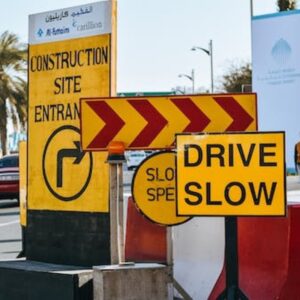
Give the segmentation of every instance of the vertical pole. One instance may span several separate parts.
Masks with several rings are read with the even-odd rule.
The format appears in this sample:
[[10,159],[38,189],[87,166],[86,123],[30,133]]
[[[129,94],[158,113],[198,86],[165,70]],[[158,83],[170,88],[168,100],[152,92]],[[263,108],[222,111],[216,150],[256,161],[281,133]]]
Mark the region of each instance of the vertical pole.
[[[250,30],[251,46],[251,57],[252,67],[253,65],[253,42],[252,25],[252,20],[254,12],[253,11],[253,0],[250,0]],[[251,76],[252,78],[250,83],[251,85],[251,92],[253,88],[253,80],[254,76],[253,71],[252,69],[252,76]]]
[[232,300],[237,299],[237,290],[239,285],[238,274],[238,254],[237,231],[237,217],[225,217],[225,250],[226,272],[226,282],[227,298],[225,299]]
[[173,246],[172,231],[172,227],[168,226],[167,227],[167,262],[168,266],[174,267],[173,266]]
[[[173,260],[173,244],[172,231],[172,227],[168,226],[167,226],[166,230],[167,238],[167,262],[169,273],[170,278],[174,279]],[[172,279],[168,285],[168,298],[169,300],[174,299],[174,290],[173,281]]]
[[226,287],[224,291],[217,297],[217,300],[234,300],[238,299],[243,300],[248,300],[247,296],[245,295],[239,287],[239,279],[238,256],[238,236],[237,217],[225,217],[225,258],[226,280]]
[[110,96],[116,96],[116,79],[117,69],[116,65],[117,51],[117,7],[118,5],[117,0],[110,0],[111,8],[112,8],[111,17],[112,30],[111,37],[111,62],[110,83]]
[[125,256],[124,235],[124,208],[123,187],[123,168],[122,163],[118,163],[117,166],[117,170],[118,174],[117,179],[118,177],[118,183],[117,208],[117,213],[118,233],[118,260],[119,264],[121,264],[125,263]]
[[110,191],[109,196],[110,194],[110,236],[111,264],[125,264],[124,236],[124,215],[123,208],[124,210],[123,199],[123,165],[122,165],[125,160],[124,151],[125,153],[125,147],[122,142],[112,141],[108,147],[108,153],[109,151],[107,162],[109,163],[110,185],[109,184]]
[[192,88],[192,92],[194,95],[195,91],[195,73],[193,68],[191,74]]
[[110,246],[111,260],[111,264],[117,264],[118,262],[118,237],[117,230],[118,232],[117,211],[117,193],[118,179],[117,164],[109,162],[110,185],[109,197],[110,203]]
[[213,75],[214,77],[213,72],[213,47],[212,40],[210,40],[209,45],[210,60],[211,70],[211,93],[215,92],[214,91],[214,80]]

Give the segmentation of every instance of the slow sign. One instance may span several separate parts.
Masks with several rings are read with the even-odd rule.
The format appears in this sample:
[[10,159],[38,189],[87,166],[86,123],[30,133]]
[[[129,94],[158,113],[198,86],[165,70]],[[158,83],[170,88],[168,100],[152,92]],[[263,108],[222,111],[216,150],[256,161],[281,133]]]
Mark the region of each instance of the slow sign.
[[284,132],[272,132],[252,133],[245,133],[208,134],[186,135],[177,135],[176,139],[177,147],[177,207],[179,215],[206,215],[239,216],[262,215],[276,215],[281,216],[285,215],[286,207],[285,185]]
[[178,217],[176,214],[176,187],[175,180],[176,176],[175,165],[175,152],[165,151],[167,152],[158,152],[144,160],[135,173],[132,186],[132,192],[134,200],[139,209],[147,218],[156,223],[163,225],[174,225],[182,223],[190,219],[186,217]]

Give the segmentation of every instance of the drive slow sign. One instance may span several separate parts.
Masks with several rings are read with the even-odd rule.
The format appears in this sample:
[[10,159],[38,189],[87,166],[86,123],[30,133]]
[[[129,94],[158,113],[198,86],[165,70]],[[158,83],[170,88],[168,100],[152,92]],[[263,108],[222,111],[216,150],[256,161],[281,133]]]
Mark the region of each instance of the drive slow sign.
[[259,132],[252,133],[245,133],[206,134],[188,135],[180,134],[176,136],[177,150],[177,209],[178,215],[191,215],[245,216],[264,215],[282,216],[286,213],[284,146],[284,132]]

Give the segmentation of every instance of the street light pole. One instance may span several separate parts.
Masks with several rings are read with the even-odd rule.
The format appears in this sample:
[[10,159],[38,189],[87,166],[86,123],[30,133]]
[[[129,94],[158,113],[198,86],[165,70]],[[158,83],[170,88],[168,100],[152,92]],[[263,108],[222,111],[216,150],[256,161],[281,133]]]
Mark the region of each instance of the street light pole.
[[250,0],[250,14],[252,20],[253,14],[253,0]]
[[213,44],[212,40],[210,40],[208,49],[203,48],[201,47],[195,46],[190,49],[193,51],[198,50],[202,50],[204,52],[209,56],[210,56],[210,60],[211,82],[211,93],[215,92],[214,91],[214,83],[213,66]]
[[210,59],[211,75],[211,93],[215,92],[214,91],[214,87],[213,72],[213,47],[212,40],[210,40],[209,45]]
[[192,75],[183,74],[179,74],[178,77],[185,77],[189,79],[192,83],[192,92],[194,95],[195,89],[195,80],[194,73],[194,69],[192,69],[191,74]]

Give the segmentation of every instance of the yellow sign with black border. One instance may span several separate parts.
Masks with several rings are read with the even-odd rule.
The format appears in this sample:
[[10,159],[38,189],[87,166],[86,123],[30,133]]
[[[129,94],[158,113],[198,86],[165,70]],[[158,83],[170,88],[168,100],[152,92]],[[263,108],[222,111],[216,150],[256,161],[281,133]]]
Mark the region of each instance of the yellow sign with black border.
[[108,167],[105,163],[107,153],[86,153],[82,151],[80,143],[80,114],[79,101],[80,97],[98,95],[106,96],[110,95],[112,73],[111,68],[112,53],[111,48],[111,34],[93,36],[33,45],[29,46],[29,104],[28,177],[28,208],[32,209],[92,212],[109,212],[108,197]]
[[177,169],[177,213],[181,216],[285,216],[286,212],[285,150],[285,132],[232,132],[234,133],[206,134],[180,134],[176,135],[177,157],[176,161]]

